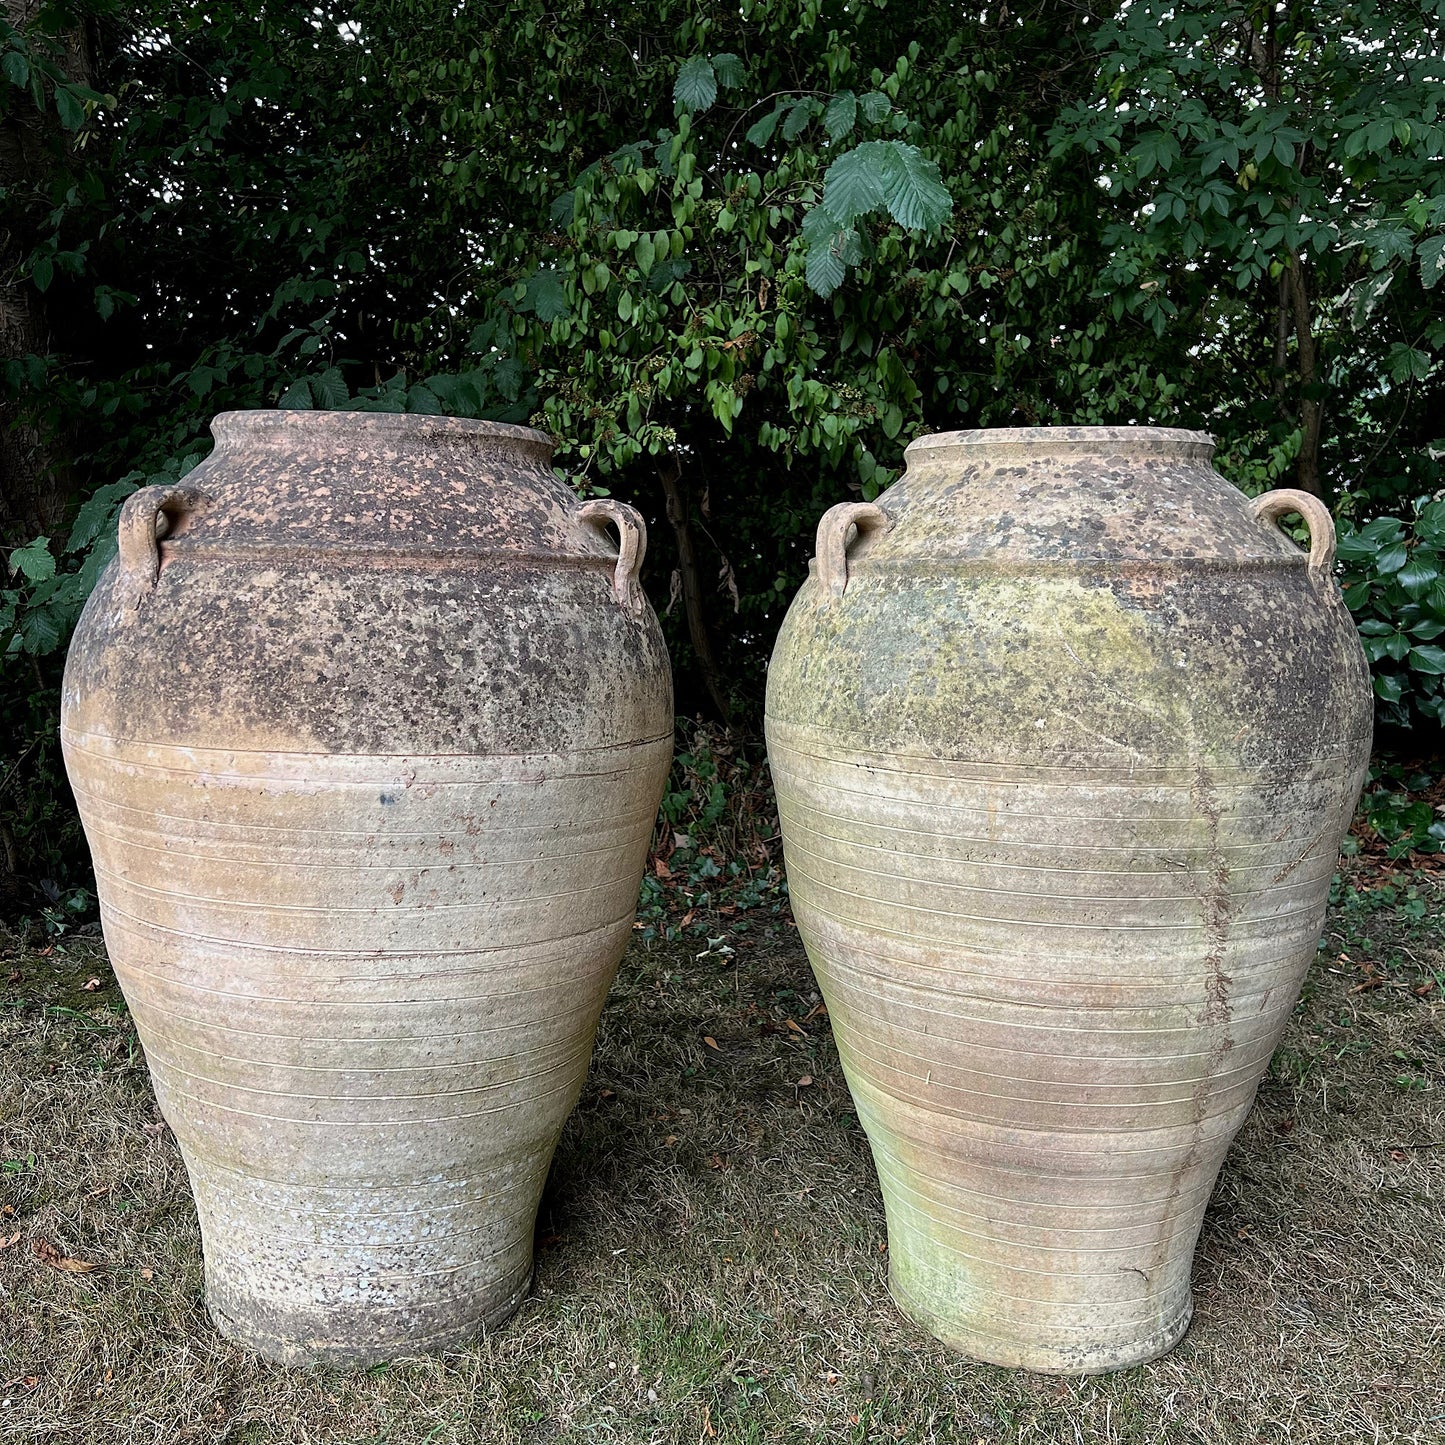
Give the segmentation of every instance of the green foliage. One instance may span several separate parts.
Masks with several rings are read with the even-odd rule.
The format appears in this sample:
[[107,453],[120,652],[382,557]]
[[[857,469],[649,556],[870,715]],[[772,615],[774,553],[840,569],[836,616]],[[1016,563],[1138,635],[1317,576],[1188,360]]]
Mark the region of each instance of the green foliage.
[[1249,0],[1137,0],[1105,12],[1092,41],[1100,64],[1092,95],[1063,106],[1050,132],[1055,156],[1073,155],[1096,168],[1112,217],[1092,292],[1120,327],[1199,337],[1195,405],[1232,456],[1286,455],[1302,486],[1325,493],[1359,488],[1366,477],[1407,471],[1406,457],[1439,438],[1445,407],[1445,320],[1434,292],[1445,260],[1445,11],[1437,0],[1332,0],[1316,5],[1258,5]]
[[1362,526],[1342,522],[1338,546],[1345,600],[1357,619],[1383,721],[1409,727],[1419,716],[1437,725],[1445,724],[1445,560],[1445,499],[1425,498],[1405,520],[1394,516],[1377,517]]
[[[780,865],[777,811],[766,764],[720,727],[679,718],[679,746],[665,791],[648,874],[642,886],[639,908],[642,941],[673,940],[690,935],[703,939],[718,915],[744,917],[756,909],[774,917],[787,911],[787,890]],[[735,922],[735,931],[747,931],[747,921]]]
[[[1399,860],[1412,853],[1430,854],[1445,851],[1445,799],[1439,775],[1423,768],[1390,762],[1381,762],[1372,767],[1360,802],[1359,819],[1378,841],[1388,859]],[[1350,839],[1346,852],[1359,852],[1358,839]]]
[[1307,256],[1342,275],[1355,247],[1382,280],[1375,301],[1411,266],[1427,288],[1438,280],[1445,237],[1445,49],[1445,8],[1338,0],[1310,7],[1168,0],[1136,0],[1102,25],[1094,38],[1101,62],[1096,96],[1066,107],[1052,133],[1055,151],[1106,156],[1110,194],[1131,200],[1126,213],[1104,236],[1112,255],[1099,283],[1112,289],[1115,319],[1134,313],[1161,333],[1177,313],[1162,263],[1174,255],[1218,257],[1236,289],[1243,290]]

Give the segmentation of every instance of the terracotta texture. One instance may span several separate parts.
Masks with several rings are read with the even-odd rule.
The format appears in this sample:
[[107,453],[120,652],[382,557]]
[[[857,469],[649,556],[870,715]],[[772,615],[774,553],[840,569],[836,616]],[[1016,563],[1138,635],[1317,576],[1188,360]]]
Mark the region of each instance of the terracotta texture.
[[[818,557],[780,632],[768,682],[767,732],[795,916],[825,995],[847,1077],[875,1156],[888,1217],[891,1290],[902,1309],[946,1342],[991,1363],[1073,1373],[1113,1370],[1167,1352],[1189,1323],[1191,1256],[1217,1172],[1290,1014],[1323,925],[1329,881],[1369,758],[1373,703],[1365,661],[1332,575],[1333,531],[1327,510],[1301,493],[1274,493],[1253,504],[1212,470],[1209,437],[1170,430],[1084,428],[970,432],[926,437],[909,446],[907,474],[877,503],[834,507],[818,527]],[[1275,517],[1299,509],[1313,532],[1309,557],[1277,529]]]
[[66,760],[94,856],[106,941],[192,1182],[203,1233],[208,1304],[219,1329],[275,1360],[365,1362],[457,1344],[515,1309],[531,1274],[533,1220],[557,1136],[584,1080],[601,1005],[629,935],[651,828],[672,750],[671,677],[659,627],[637,584],[646,531],[633,509],[608,500],[583,504],[551,473],[547,439],[525,428],[435,418],[274,412],[219,416],[214,454],[178,488],[143,490],[125,504],[119,553],[86,607],[68,657],[62,725]]

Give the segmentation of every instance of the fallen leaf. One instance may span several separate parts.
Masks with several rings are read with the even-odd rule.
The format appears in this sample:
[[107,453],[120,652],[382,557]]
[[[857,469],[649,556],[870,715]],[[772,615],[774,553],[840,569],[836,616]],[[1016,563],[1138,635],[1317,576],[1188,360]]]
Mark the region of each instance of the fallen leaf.
[[678,1136],[674,1135],[668,1135],[664,1140],[664,1147],[670,1147],[676,1144],[678,1140]]
[[703,1042],[712,1049],[720,1051],[720,1048],[716,1040],[711,1036],[703,1036]]
[[829,1017],[826,1003],[820,1002],[804,1017],[803,1022],[806,1023],[817,1017]]
[[15,1244],[21,1239],[21,1232],[17,1232],[6,1238],[0,1236],[0,1251],[9,1248]]
[[62,1272],[73,1273],[83,1273],[97,1269],[99,1264],[63,1255],[52,1243],[38,1235],[32,1242],[31,1249],[36,1258],[48,1266]]
[[806,1032],[793,1018],[788,1018],[785,1022],[788,1030],[797,1034],[807,1036]]
[[813,1079],[811,1075],[806,1074],[799,1077],[797,1081],[797,1087],[808,1087],[813,1085]]
[[148,1281],[154,1279],[154,1270],[148,1267],[144,1267],[139,1272],[141,1278]]
[[164,1120],[160,1120],[142,1125],[142,1132],[153,1138],[160,1138],[168,1131],[168,1127]]
[[717,1432],[711,1421],[710,1406],[704,1405],[703,1412],[702,1427],[703,1435],[708,1438],[716,1438]]
[[673,876],[671,871],[666,862],[662,858],[658,857],[654,859],[654,872],[656,877],[663,880],[670,880]]
[[92,977],[85,982],[82,986],[83,991],[96,991],[100,989],[102,985],[99,977]]

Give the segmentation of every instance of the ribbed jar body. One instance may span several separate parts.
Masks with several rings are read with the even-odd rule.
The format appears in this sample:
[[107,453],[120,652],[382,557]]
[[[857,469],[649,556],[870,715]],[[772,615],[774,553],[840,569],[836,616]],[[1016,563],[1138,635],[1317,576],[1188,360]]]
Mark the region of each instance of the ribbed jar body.
[[556,1141],[585,1077],[600,1009],[630,931],[651,828],[671,753],[671,675],[658,624],[635,582],[646,534],[630,507],[578,501],[551,473],[546,438],[521,428],[427,417],[233,413],[217,418],[215,453],[178,488],[137,493],[121,518],[121,549],[84,611],[66,666],[62,724],[65,758],[94,858],[106,942],[192,1182],[202,1229],[208,1306],[221,1330],[275,1360],[364,1362],[456,1344],[512,1313],[530,1278],[534,1216]]
[[[1188,1326],[1190,1260],[1217,1172],[1289,1017],[1323,926],[1330,876],[1367,767],[1373,706],[1366,663],[1330,571],[1334,538],[1327,511],[1295,492],[1252,503],[1212,470],[1207,436],[1152,429],[1079,428],[960,433],[923,438],[909,447],[907,474],[873,506],[836,507],[820,527],[820,555],[784,622],[768,677],[767,734],[794,912],[829,1009],[842,1061],[878,1167],[888,1220],[891,1289],[901,1308],[946,1342],[992,1363],[1071,1373],[1116,1369],[1167,1352]],[[1315,532],[1309,559],[1275,524],[1298,504]]]

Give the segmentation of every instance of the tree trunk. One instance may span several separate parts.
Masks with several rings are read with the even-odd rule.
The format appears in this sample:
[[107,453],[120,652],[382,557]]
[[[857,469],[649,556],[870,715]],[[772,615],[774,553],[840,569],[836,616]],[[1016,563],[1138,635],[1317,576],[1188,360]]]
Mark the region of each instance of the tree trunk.
[[701,575],[699,571],[686,489],[682,480],[680,463],[675,454],[668,453],[657,463],[657,474],[664,490],[667,516],[674,533],[685,613],[690,638],[706,690],[723,723],[731,724],[730,708],[707,624]]
[[1291,288],[1288,274],[1282,271],[1277,282],[1275,306],[1275,345],[1272,390],[1276,405],[1282,417],[1288,419],[1289,414],[1285,400],[1288,370],[1288,344],[1292,323]]
[[[47,355],[53,348],[46,294],[38,291],[23,268],[45,234],[57,173],[65,169],[70,146],[46,92],[48,110],[37,111],[27,92],[5,81],[7,110],[0,118],[0,186],[7,198],[0,220],[0,362]],[[53,532],[63,519],[73,486],[62,439],[44,434],[25,423],[16,399],[0,396],[0,542],[12,544]],[[63,37],[64,53],[57,58],[63,72],[73,82],[89,84],[92,69],[90,47],[83,25],[78,24]],[[15,30],[25,32],[40,9],[39,0],[0,0],[0,13]]]
[[1322,495],[1319,467],[1319,454],[1322,419],[1322,404],[1316,392],[1318,381],[1318,357],[1316,340],[1313,334],[1311,301],[1303,261],[1291,252],[1291,263],[1285,274],[1288,278],[1296,338],[1301,393],[1299,411],[1301,443],[1296,466],[1296,484],[1298,488],[1317,496]]

